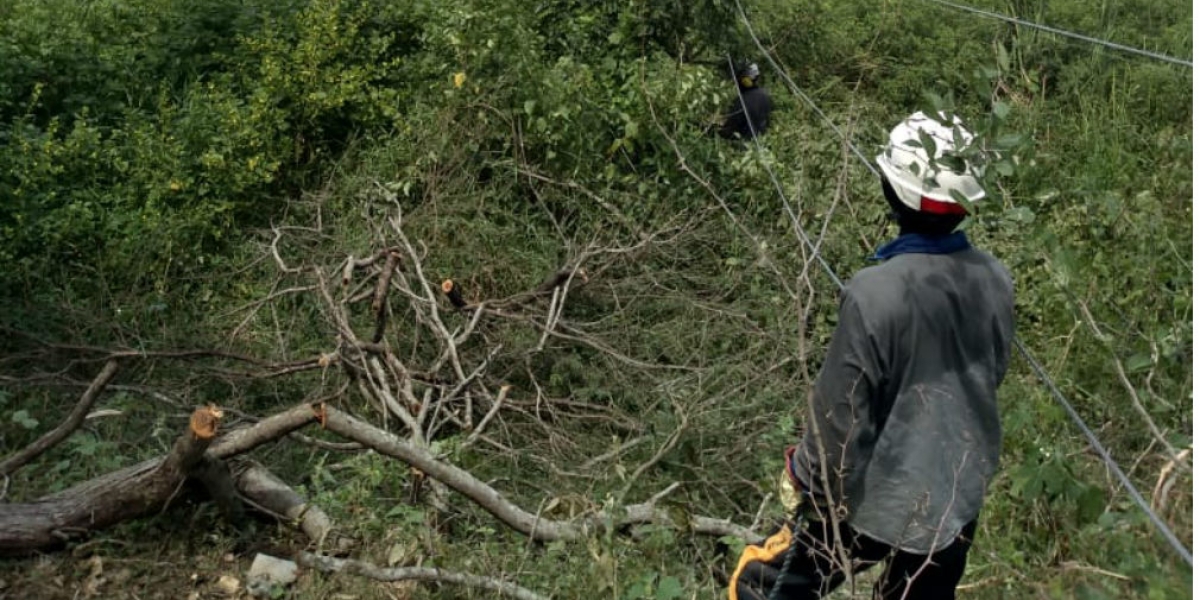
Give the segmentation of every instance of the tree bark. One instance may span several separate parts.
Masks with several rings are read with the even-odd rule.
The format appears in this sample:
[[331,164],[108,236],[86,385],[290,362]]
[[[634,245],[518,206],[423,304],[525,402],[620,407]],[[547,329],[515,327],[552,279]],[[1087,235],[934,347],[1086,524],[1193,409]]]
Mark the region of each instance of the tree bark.
[[238,491],[251,502],[272,515],[298,527],[319,547],[326,547],[335,552],[346,551],[351,540],[335,535],[333,521],[322,509],[310,503],[302,496],[264,467],[255,463],[240,471],[235,480]]
[[0,504],[0,556],[50,547],[64,541],[73,533],[110,525],[164,506],[178,488],[189,471],[200,461],[215,435],[220,412],[212,407],[198,408],[193,414],[188,428],[176,441],[172,450],[165,458],[145,462],[109,474],[27,504]]
[[29,503],[0,503],[0,556],[10,556],[54,548],[74,535],[101,528],[165,509],[190,473],[208,459],[222,459],[247,451],[261,444],[281,437],[315,420],[318,414],[311,405],[303,404],[248,427],[234,431],[213,442],[221,412],[214,407],[199,408],[193,414],[188,428],[177,440],[168,456],[149,460],[115,471]]

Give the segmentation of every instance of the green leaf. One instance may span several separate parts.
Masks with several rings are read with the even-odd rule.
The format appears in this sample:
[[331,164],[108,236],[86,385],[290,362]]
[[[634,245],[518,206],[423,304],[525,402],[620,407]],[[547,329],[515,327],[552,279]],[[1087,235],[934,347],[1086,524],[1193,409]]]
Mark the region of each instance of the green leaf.
[[1103,513],[1107,499],[1106,495],[1104,490],[1094,485],[1089,485],[1081,492],[1076,500],[1076,516],[1080,523],[1085,524],[1096,522]]
[[1000,149],[1010,149],[1019,145],[1024,141],[1024,137],[1021,134],[1009,133],[1000,136],[995,140],[994,145]]
[[659,583],[655,595],[656,600],[674,600],[683,596],[684,592],[681,582],[676,578],[672,576],[662,577]]
[[31,430],[37,427],[39,423],[36,419],[30,417],[26,410],[18,410],[13,413],[11,419],[13,422],[28,430]]
[[997,44],[997,60],[999,68],[1003,72],[1009,71],[1011,64],[1010,56],[1007,50],[1003,44]]
[[1035,219],[1035,215],[1029,207],[1022,206],[1007,210],[1004,214],[1005,218],[1014,222],[1022,224],[1032,223]]
[[963,193],[956,189],[951,189],[950,194],[953,200],[965,209],[970,210],[971,203],[967,197]]
[[997,101],[993,104],[992,111],[995,116],[1001,120],[1006,119],[1011,110],[1011,105],[1003,101]]
[[1153,358],[1147,354],[1138,354],[1128,358],[1125,362],[1125,368],[1129,374],[1134,374],[1146,371],[1154,364]]
[[933,159],[937,153],[937,145],[932,136],[927,133],[923,130],[918,131],[921,144],[929,159]]

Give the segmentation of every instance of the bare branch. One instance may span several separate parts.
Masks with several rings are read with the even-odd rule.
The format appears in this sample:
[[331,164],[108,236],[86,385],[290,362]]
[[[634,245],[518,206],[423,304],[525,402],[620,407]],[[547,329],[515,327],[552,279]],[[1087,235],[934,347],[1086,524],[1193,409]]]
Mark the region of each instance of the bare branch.
[[549,598],[514,584],[494,578],[453,572],[431,567],[412,567],[382,568],[367,562],[350,559],[342,559],[305,552],[298,554],[298,563],[306,567],[328,572],[345,572],[384,582],[405,581],[409,580],[442,583],[450,583],[489,590],[504,594],[520,600],[549,600]]
[[45,434],[29,446],[0,462],[0,475],[7,476],[65,439],[81,425],[90,410],[102,392],[118,371],[118,361],[110,359],[92,382],[68,417],[54,429]]
[[263,466],[252,464],[239,473],[236,479],[237,490],[260,508],[265,509],[272,515],[300,529],[318,546],[323,546],[335,528],[333,522],[327,514],[319,508],[309,503],[289,486]]
[[612,450],[595,456],[580,465],[580,469],[585,471],[604,461],[611,459],[640,444],[650,440],[650,436],[639,436],[623,443]]
[[[620,528],[639,523],[671,523],[670,515],[649,503],[627,506],[616,510],[614,514],[598,513],[571,521],[547,521],[513,504],[494,489],[459,467],[438,460],[426,449],[375,427],[334,408],[327,408],[326,426],[330,431],[363,444],[384,455],[399,459],[430,476],[470,499],[508,525],[520,532],[542,541],[573,540],[585,537],[589,531],[603,530],[609,526]],[[693,516],[689,524],[694,532],[712,535],[733,535],[748,541],[759,539],[758,534],[744,527],[722,520],[705,517]]]
[[475,440],[476,441],[487,425],[490,421],[500,409],[511,388],[511,385],[504,385],[501,388],[492,406],[468,437],[461,447],[469,447]]

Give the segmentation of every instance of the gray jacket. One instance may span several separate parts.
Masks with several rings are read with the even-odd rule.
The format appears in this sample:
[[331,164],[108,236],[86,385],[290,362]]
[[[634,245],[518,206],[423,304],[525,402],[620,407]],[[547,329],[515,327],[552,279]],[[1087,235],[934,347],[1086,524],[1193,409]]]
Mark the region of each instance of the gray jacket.
[[843,515],[856,531],[911,553],[927,553],[945,548],[960,530],[979,515],[987,486],[997,467],[1001,448],[1001,427],[996,393],[1006,371],[1014,332],[1013,284],[1010,274],[993,256],[973,248],[960,236],[961,249],[943,254],[910,250],[857,273],[844,289],[839,310],[839,321],[810,399],[809,425],[792,465],[802,484],[815,495],[845,508]]

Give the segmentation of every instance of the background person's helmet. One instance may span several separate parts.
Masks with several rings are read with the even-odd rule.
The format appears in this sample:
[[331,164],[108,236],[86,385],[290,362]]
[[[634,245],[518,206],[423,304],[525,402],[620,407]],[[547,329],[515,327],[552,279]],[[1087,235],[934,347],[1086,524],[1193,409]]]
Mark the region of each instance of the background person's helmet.
[[[974,137],[956,116],[948,117],[953,126],[947,126],[920,111],[908,117],[891,131],[887,147],[875,158],[883,174],[894,189],[897,197],[904,205],[914,210],[927,213],[959,215],[967,213],[952,194],[953,189],[971,202],[981,199],[986,194],[972,173],[957,173],[943,165],[933,164],[946,153],[967,146]],[[924,132],[934,142],[935,152],[930,156],[923,144],[920,132]],[[943,121],[947,120],[943,112]]]
[[741,68],[738,73],[738,81],[744,87],[752,87],[758,79],[760,75],[760,71],[756,63],[748,63]]

